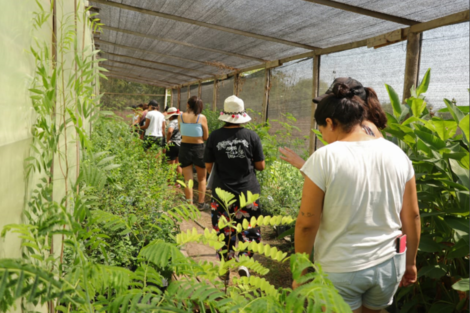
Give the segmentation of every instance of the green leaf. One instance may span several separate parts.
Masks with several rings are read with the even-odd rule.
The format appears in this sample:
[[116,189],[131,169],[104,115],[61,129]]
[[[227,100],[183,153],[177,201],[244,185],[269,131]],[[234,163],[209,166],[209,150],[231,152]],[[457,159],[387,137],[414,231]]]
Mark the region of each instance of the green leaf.
[[454,312],[454,307],[455,305],[451,303],[437,302],[432,305],[429,311],[429,313],[437,313],[450,312]]
[[449,121],[437,119],[433,119],[426,122],[425,125],[427,128],[437,133],[440,139],[445,140],[452,138],[455,134],[457,130],[457,123],[454,121]]
[[385,113],[387,117],[387,124],[395,123],[398,124],[398,120],[392,115],[387,112],[385,112]]
[[418,278],[424,276],[429,277],[433,279],[439,279],[446,274],[447,270],[440,264],[435,264],[437,265],[431,265],[425,266],[420,269],[418,273]]
[[470,133],[469,135],[470,129],[470,122],[469,124],[470,115],[467,114],[467,115],[460,120],[459,125],[460,128],[464,134],[466,139],[467,139],[467,142],[470,142]]
[[446,99],[444,99],[444,103],[445,103],[449,111],[456,122],[458,123],[464,118],[464,114],[460,111],[458,107],[453,104],[450,100]]
[[430,145],[432,149],[437,150],[437,151],[442,149],[446,147],[446,145],[444,141],[437,137],[429,133],[418,130],[415,130],[415,134],[422,140],[426,143]]
[[461,166],[458,161],[457,161],[453,159],[449,159],[449,162],[452,170],[458,177],[462,185],[466,186],[470,186],[470,179],[468,170]]
[[456,258],[462,258],[468,255],[469,253],[469,248],[467,240],[463,239],[462,239],[453,246],[447,255],[448,260],[449,259]]
[[427,235],[421,237],[419,245],[419,250],[425,252],[432,253],[437,252],[442,250],[438,243],[436,243],[432,237],[433,236]]
[[426,107],[426,101],[425,103],[424,99],[416,98],[411,97],[411,98],[406,99],[407,103],[411,109],[413,116],[419,118]]
[[315,129],[312,129],[312,130],[316,135],[317,137],[325,146],[328,145],[328,144],[329,143],[324,140],[320,131]]
[[463,279],[462,279],[453,284],[452,287],[454,290],[463,291],[469,291],[469,287],[470,281],[469,283],[469,278],[465,278]]
[[451,216],[446,216],[445,218],[444,216],[444,221],[452,228],[456,230],[462,231],[468,234],[469,234],[469,221],[467,218]]
[[416,91],[416,92],[418,96],[426,92],[427,92],[430,81],[431,73],[431,69],[429,68],[426,72],[423,78]]
[[394,89],[390,86],[386,84],[385,83],[385,87],[389,95],[389,96],[393,110],[393,114],[396,118],[400,117],[400,116],[402,112],[401,103],[397,94]]

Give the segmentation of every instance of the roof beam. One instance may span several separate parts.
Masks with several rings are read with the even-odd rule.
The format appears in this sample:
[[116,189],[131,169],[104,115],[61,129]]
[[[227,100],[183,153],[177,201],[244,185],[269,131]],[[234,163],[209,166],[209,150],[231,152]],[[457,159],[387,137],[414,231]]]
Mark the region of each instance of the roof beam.
[[137,75],[133,75],[129,72],[130,70],[129,68],[125,68],[116,66],[111,66],[103,67],[109,71],[121,71],[121,73],[124,73],[129,76],[133,76],[137,78],[138,77],[150,80],[154,80],[159,82],[166,83],[172,85],[178,85],[179,83],[180,82],[175,82],[170,80],[166,78],[161,79],[163,78],[157,76]]
[[126,76],[121,74],[110,73],[107,75],[106,76],[111,78],[122,79],[127,80],[133,82],[144,84],[156,86],[162,88],[172,88],[169,86],[163,86],[159,84],[149,81],[142,80],[129,77]]
[[117,71],[111,71],[105,74],[110,75],[118,75],[123,77],[135,79],[144,82],[155,84],[166,87],[170,87],[175,85],[167,82],[164,82],[149,78],[137,76],[130,75],[127,73],[125,73]]
[[198,80],[201,78],[194,76],[181,73],[164,70],[151,67],[150,68],[145,66],[138,65],[136,64],[119,61],[114,60],[110,59],[107,59],[107,61],[112,62],[118,63],[120,64],[129,65],[146,69],[151,69],[157,71],[169,73],[175,75],[187,77],[192,78]]
[[[110,68],[115,69],[121,70],[127,73],[129,73],[130,69],[128,68],[111,65],[99,65],[102,67],[108,69]],[[152,73],[152,75],[156,75],[154,77],[150,77],[146,76],[150,79],[160,79],[161,77],[157,75],[159,74]],[[170,80],[166,78],[164,78],[166,82],[170,83],[171,84],[178,84],[180,83],[176,82]],[[143,75],[140,76],[144,77]]]
[[95,42],[105,44],[111,45],[115,47],[126,49],[143,53],[148,54],[150,54],[167,58],[171,58],[186,62],[191,62],[199,64],[206,66],[209,66],[219,68],[209,62],[199,61],[197,60],[184,58],[171,55],[164,54],[155,52],[150,50],[140,49],[124,45],[122,45],[103,40],[99,39],[95,39]]
[[169,64],[155,61],[137,58],[132,57],[125,55],[108,52],[101,50],[104,53],[113,56],[131,59],[132,60],[146,62],[154,64],[159,65],[170,67],[183,70],[188,71],[198,72],[207,75],[213,75],[212,73],[206,72],[200,70],[188,68],[183,67]]
[[376,18],[393,22],[406,25],[414,25],[420,23],[419,21],[409,19],[401,17],[379,12],[347,4],[329,0],[304,0],[304,1],[318,4],[331,7],[345,11],[347,11]]
[[440,27],[463,22],[468,22],[470,17],[470,10],[466,10],[460,12],[443,17],[433,20],[426,22],[421,23],[410,27],[409,30],[410,32],[415,33],[421,32],[432,29]]
[[254,60],[261,62],[266,62],[266,60],[259,58],[236,53],[223,50],[209,48],[188,43],[170,39],[159,37],[149,35],[137,32],[122,29],[103,25],[101,28],[111,30],[116,32],[120,32],[136,36],[148,38],[154,40],[162,41],[171,43],[185,46],[193,48],[212,52],[222,54],[228,55],[245,59]]
[[141,8],[137,7],[114,2],[103,0],[92,0],[93,2],[107,5],[123,9],[137,12],[150,15],[173,20],[178,22],[182,22],[203,27],[214,29],[221,31],[254,38],[262,40],[274,42],[286,45],[298,47],[311,50],[317,49],[317,47],[282,39],[258,34],[222,26],[199,21],[174,15],[169,14]]

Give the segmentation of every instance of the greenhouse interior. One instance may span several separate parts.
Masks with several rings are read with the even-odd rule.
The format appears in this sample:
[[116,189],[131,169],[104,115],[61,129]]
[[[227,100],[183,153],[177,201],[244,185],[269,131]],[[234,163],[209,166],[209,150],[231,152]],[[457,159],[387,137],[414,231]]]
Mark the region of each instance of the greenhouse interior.
[[25,0],[4,2],[0,17],[2,51],[0,61],[3,116],[0,126],[0,235],[0,312],[391,312],[469,312],[470,114],[470,3],[466,0],[380,0],[193,0]]

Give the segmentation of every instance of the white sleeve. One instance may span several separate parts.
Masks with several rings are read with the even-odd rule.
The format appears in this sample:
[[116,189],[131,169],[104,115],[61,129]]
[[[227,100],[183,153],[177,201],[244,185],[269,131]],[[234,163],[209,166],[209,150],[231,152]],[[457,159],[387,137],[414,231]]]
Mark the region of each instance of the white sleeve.
[[411,160],[406,156],[407,165],[408,165],[407,177],[406,182],[407,182],[413,178],[415,174],[413,166]]
[[322,191],[326,192],[326,174],[328,170],[325,165],[327,164],[324,151],[318,150],[312,154],[308,159],[301,169],[302,174],[303,173],[317,185]]

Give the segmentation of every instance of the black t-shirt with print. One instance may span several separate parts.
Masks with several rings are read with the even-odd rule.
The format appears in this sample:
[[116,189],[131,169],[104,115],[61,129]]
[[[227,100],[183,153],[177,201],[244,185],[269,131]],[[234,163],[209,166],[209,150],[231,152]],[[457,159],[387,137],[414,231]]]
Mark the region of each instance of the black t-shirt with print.
[[215,163],[215,177],[213,186],[213,190],[218,187],[237,195],[241,192],[251,191],[253,193],[260,193],[260,187],[255,174],[254,162],[264,161],[264,156],[260,139],[258,135],[253,131],[243,128],[221,128],[211,133],[206,143],[204,158],[204,162],[209,163]]

